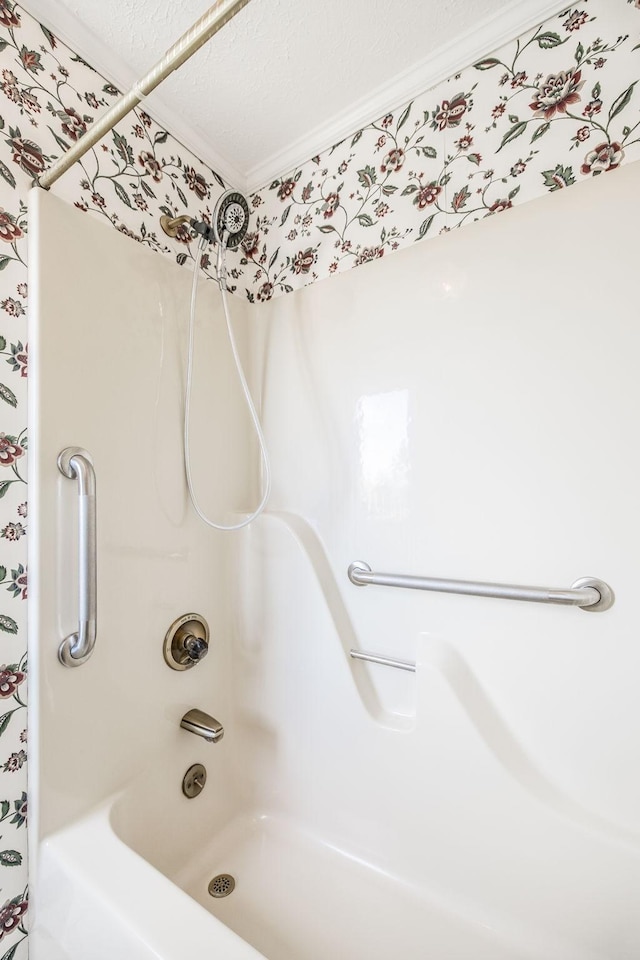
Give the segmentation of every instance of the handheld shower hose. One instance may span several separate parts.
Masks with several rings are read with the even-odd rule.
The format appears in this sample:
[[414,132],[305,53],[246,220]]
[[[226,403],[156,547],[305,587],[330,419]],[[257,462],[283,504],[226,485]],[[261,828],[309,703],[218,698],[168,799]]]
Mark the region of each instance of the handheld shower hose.
[[263,493],[260,503],[254,512],[238,523],[228,525],[217,523],[206,516],[199,504],[195,493],[191,468],[190,443],[190,413],[193,371],[193,356],[198,276],[198,267],[201,256],[210,240],[205,236],[201,237],[195,259],[191,292],[189,326],[187,372],[185,391],[184,422],[184,451],[186,476],[190,498],[195,511],[202,521],[214,529],[225,531],[232,531],[241,529],[249,524],[261,514],[267,503],[271,488],[271,469],[264,434],[246,380],[233,332],[227,295],[225,251],[229,240],[229,232],[223,229],[217,243],[217,272],[228,336],[238,376],[259,444],[264,469],[263,474]]

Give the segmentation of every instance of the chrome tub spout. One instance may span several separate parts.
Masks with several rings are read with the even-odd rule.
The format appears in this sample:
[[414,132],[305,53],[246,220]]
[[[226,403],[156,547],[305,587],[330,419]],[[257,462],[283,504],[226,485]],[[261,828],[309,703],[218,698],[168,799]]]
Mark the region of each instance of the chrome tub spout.
[[180,727],[203,738],[208,742],[216,742],[223,738],[224,732],[223,726],[217,720],[201,710],[195,708],[188,711],[182,718],[180,722]]

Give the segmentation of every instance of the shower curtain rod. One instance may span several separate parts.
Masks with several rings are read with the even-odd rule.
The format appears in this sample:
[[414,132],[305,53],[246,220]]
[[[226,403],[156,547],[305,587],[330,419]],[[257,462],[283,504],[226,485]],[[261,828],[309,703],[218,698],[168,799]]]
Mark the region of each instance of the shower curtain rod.
[[199,20],[172,46],[158,63],[125,94],[61,157],[34,182],[41,187],[47,189],[107,133],[170,74],[177,69],[240,11],[251,0],[217,0]]

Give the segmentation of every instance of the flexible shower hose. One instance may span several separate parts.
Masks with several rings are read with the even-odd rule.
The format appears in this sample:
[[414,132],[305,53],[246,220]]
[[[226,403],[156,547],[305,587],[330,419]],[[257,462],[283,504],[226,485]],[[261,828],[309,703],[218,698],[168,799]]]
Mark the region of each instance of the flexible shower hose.
[[190,414],[193,368],[193,354],[198,276],[198,264],[208,242],[205,236],[201,238],[195,258],[191,293],[189,327],[187,370],[184,413],[184,446],[185,468],[189,495],[195,511],[202,521],[214,529],[225,531],[239,530],[248,525],[262,513],[269,498],[271,487],[271,470],[264,435],[246,380],[238,352],[231,321],[227,297],[225,253],[226,238],[223,234],[222,241],[218,243],[217,260],[217,271],[228,336],[238,376],[259,443],[264,470],[263,479],[263,494],[260,504],[252,514],[236,524],[226,525],[217,523],[208,518],[200,507],[196,497],[192,478],[190,448]]

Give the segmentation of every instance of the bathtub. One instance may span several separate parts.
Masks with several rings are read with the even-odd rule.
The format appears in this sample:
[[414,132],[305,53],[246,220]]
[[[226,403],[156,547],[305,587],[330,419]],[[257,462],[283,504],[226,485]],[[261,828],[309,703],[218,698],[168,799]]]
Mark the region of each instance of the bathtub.
[[[478,905],[447,899],[425,883],[416,882],[331,843],[302,823],[264,811],[242,809],[229,816],[225,802],[216,803],[217,784],[209,782],[200,796],[188,801],[174,785],[168,789],[166,773],[173,765],[169,757],[161,767],[76,822],[51,836],[41,845],[32,951],[37,960],[185,960],[186,956],[228,960],[326,960],[329,956],[347,960],[424,960],[425,955],[450,960],[632,960],[636,922],[607,933],[601,949],[595,950],[557,937],[541,923],[539,930],[478,911]],[[212,877],[230,873],[236,884],[230,895],[214,899],[207,890]],[[571,896],[558,887],[558,896],[566,896],[569,911]],[[626,890],[629,907],[636,893]],[[594,920],[585,916],[585,928]]]
[[[53,960],[185,960],[186,956],[230,960],[324,960],[332,956],[353,960],[422,960],[428,954],[443,960],[521,960],[567,956],[547,945],[520,942],[488,926],[472,922],[423,889],[334,847],[295,824],[271,816],[247,813],[234,819],[204,843],[194,836],[192,849],[170,870],[156,868],[164,856],[136,853],[136,820],[139,827],[140,807],[131,807],[126,793],[46,841],[40,854],[39,903],[31,943],[36,956]],[[209,880],[221,872],[232,874],[237,884],[231,895],[214,900],[207,891]],[[140,851],[146,843],[138,836]]]

